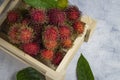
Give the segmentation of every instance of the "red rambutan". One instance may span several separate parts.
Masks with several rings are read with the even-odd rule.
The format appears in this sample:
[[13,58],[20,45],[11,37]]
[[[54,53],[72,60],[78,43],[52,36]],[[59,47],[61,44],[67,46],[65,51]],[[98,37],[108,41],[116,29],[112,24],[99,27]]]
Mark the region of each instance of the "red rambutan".
[[76,21],[73,25],[74,30],[79,34],[81,34],[85,31],[84,30],[85,23],[80,21],[79,19],[78,21]]
[[27,43],[31,42],[34,36],[33,29],[29,27],[26,25],[21,25],[20,29],[19,30],[19,40],[23,43]]
[[57,46],[57,42],[59,37],[59,33],[57,27],[52,25],[48,25],[45,29],[42,35],[43,45],[44,43],[45,48],[52,50],[54,50]]
[[52,50],[48,50],[46,49],[42,51],[41,52],[41,56],[43,59],[52,60],[54,53]]
[[9,40],[13,43],[19,44],[18,43],[20,42],[18,38],[18,31],[20,26],[16,24],[14,24],[14,25],[10,27],[8,34]]
[[62,40],[66,39],[70,37],[72,32],[70,28],[70,26],[64,25],[63,26],[59,26],[59,32],[61,41]]
[[13,11],[9,11],[7,15],[7,18],[8,22],[13,23],[17,22],[17,21],[19,17],[18,11],[17,13],[15,10],[11,10]]
[[56,8],[52,9],[51,8],[48,12],[48,16],[50,24],[59,25],[65,24],[64,23],[66,19],[65,13],[62,11]]
[[68,20],[73,21],[77,20],[81,15],[81,11],[79,11],[79,9],[75,6],[69,6],[66,10],[66,15],[68,19]]
[[39,45],[36,43],[26,43],[28,44],[23,44],[22,47],[23,51],[32,56],[33,56],[37,55],[40,49]]
[[62,47],[65,48],[70,48],[72,45],[72,40],[69,38],[68,38],[62,42]]
[[36,9],[31,9],[30,16],[31,14],[31,18],[33,22],[41,24],[45,23],[47,19],[46,14],[44,10]]
[[63,58],[63,54],[61,52],[57,52],[57,54],[56,52],[53,58],[52,63],[52,64],[57,65],[59,65]]
[[43,35],[44,40],[57,40],[59,35],[57,27],[52,25],[49,25],[46,27],[45,28]]
[[45,49],[46,48],[50,50],[52,50],[56,49],[58,44],[57,41],[48,41],[44,42]]

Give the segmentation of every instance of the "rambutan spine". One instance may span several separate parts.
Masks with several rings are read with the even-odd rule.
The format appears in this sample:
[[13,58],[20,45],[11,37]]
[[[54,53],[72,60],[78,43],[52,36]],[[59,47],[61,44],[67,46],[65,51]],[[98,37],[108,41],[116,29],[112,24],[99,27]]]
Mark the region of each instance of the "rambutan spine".
[[75,6],[71,5],[72,6],[68,6],[68,8],[66,10],[66,15],[69,21],[73,21],[73,22],[77,20],[81,17],[81,11],[77,8],[79,7]]
[[46,11],[45,10],[32,8],[30,11],[30,15],[33,22],[39,24],[43,24],[48,21],[47,20]]
[[22,43],[27,43],[32,42],[33,38],[34,38],[34,34],[33,30],[30,26],[22,24],[19,30],[19,39],[21,42]]
[[42,35],[43,45],[44,43],[45,48],[49,49],[50,50],[55,50],[53,49],[57,48],[59,37],[59,33],[57,27],[53,25],[50,25],[46,26],[44,31]]
[[66,17],[65,12],[59,9],[55,8],[48,10],[47,15],[48,15],[49,23],[55,25],[63,25],[65,23],[66,19]]
[[12,10],[10,11],[9,11],[7,15],[7,19],[9,23],[14,23],[18,21],[19,17],[19,13],[17,11],[13,10]]

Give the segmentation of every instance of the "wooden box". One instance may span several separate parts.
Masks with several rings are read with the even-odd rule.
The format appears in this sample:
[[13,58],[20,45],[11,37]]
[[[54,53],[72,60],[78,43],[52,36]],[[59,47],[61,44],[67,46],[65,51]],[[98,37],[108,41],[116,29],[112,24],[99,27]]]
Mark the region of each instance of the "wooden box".
[[[86,23],[85,30],[83,34],[78,37],[77,38],[74,42],[74,44],[72,48],[68,51],[59,65],[56,70],[54,70],[37,60],[30,56],[26,54],[22,51],[11,44],[2,38],[1,37],[2,36],[4,36],[4,34],[0,32],[0,51],[1,50],[5,51],[6,53],[12,56],[25,63],[30,65],[30,66],[34,68],[46,76],[46,80],[64,80],[65,75],[66,71],[66,69],[68,65],[74,56],[77,51],[80,47],[83,42],[87,42],[91,36],[96,26],[96,21],[91,18],[90,17],[85,15],[86,16],[82,16],[82,21]],[[3,23],[6,18],[7,13],[10,9],[11,10],[16,7],[20,6],[21,2],[21,0],[4,0],[3,4],[0,7],[0,26]],[[9,5],[6,7],[4,6]],[[1,30],[1,26],[0,28]]]

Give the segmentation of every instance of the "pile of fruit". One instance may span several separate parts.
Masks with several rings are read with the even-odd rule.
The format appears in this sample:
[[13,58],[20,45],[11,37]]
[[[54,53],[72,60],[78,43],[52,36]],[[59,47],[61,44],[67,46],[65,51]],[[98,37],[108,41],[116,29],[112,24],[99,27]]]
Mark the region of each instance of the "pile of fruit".
[[54,8],[47,9],[39,8],[29,7],[22,9],[15,9],[8,12],[6,21],[9,27],[8,35],[9,41],[27,54],[37,59],[45,61],[50,61],[50,63],[56,66],[58,66],[61,61],[66,53],[67,53],[67,49],[68,51],[73,45],[73,43],[76,37],[84,32],[85,24],[84,22],[81,22],[81,12],[77,7],[73,5],[70,5],[63,9],[58,8]]

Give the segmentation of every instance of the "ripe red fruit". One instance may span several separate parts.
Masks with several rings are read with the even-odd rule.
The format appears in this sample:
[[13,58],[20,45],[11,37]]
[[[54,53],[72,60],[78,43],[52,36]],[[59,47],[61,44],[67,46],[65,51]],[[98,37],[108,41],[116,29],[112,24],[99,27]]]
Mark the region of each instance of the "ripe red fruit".
[[8,33],[9,39],[12,43],[14,43],[18,44],[20,42],[18,38],[18,34],[17,36],[19,28],[19,26],[17,24],[13,24],[15,25],[11,26]]
[[57,40],[58,38],[58,33],[59,35],[57,27],[52,25],[48,25],[44,31],[43,36],[45,40]]
[[57,46],[58,39],[59,37],[59,33],[57,27],[52,25],[48,25],[45,29],[42,35],[43,45],[44,43],[45,48],[49,49],[50,50],[54,50]]
[[26,43],[28,44],[23,44],[22,49],[23,47],[23,51],[32,56],[38,55],[36,54],[39,52],[40,48],[38,44],[36,43]]
[[46,14],[44,10],[36,9],[32,9],[30,13],[31,17],[31,20],[32,18],[33,22],[43,24],[45,21],[46,23],[47,16],[46,18]]
[[79,11],[79,9],[75,6],[70,6],[66,9],[66,13],[67,17],[70,21],[74,21],[78,19],[81,15],[81,11]]
[[7,18],[8,22],[13,23],[14,23],[18,20],[19,16],[18,12],[14,11],[9,11],[7,15]]
[[66,48],[70,48],[72,45],[72,40],[69,38],[68,38],[62,42],[62,47]]
[[48,12],[48,16],[50,24],[59,25],[65,24],[64,23],[66,19],[65,13],[62,11],[56,8],[52,9],[51,8]]
[[62,40],[66,39],[71,36],[71,30],[69,26],[65,25],[61,26],[59,28],[60,39]]
[[81,34],[85,31],[84,30],[85,23],[78,20],[79,21],[76,21],[73,25],[74,30],[79,34]]
[[22,25],[20,29],[19,30],[19,40],[23,43],[28,43],[32,41],[34,33],[33,34],[33,29],[29,27],[26,25]]
[[52,64],[57,65],[59,65],[63,58],[63,56],[61,52],[59,52],[55,54],[52,61]]
[[41,52],[41,57],[48,60],[52,60],[54,54],[52,50],[48,50],[46,49],[42,51]]
[[50,50],[52,50],[56,49],[58,44],[57,45],[57,41],[48,41],[44,42],[45,49],[46,48]]

